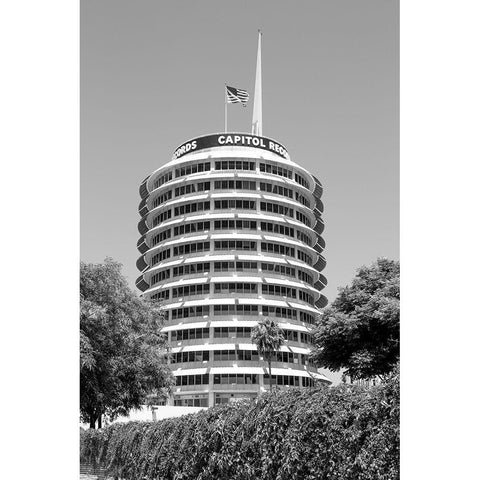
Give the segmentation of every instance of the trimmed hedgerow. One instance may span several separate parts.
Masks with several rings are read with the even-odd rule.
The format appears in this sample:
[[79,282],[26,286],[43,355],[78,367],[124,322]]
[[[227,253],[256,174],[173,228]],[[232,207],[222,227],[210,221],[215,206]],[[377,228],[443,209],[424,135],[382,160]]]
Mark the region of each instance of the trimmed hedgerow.
[[208,480],[316,480],[320,479],[363,480],[394,480],[399,478],[399,380],[397,374],[382,385],[369,389],[357,386],[319,387],[311,389],[289,389],[265,394],[257,400],[233,403],[184,416],[155,422],[134,422],[113,425],[102,430],[89,430],[81,432],[81,461],[105,468],[110,475],[129,480]]

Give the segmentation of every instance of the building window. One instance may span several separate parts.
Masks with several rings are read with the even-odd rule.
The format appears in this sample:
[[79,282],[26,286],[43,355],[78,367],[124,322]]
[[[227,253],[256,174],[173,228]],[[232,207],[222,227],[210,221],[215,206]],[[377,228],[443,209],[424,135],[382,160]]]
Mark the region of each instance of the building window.
[[237,384],[243,384],[250,385],[258,383],[258,375],[254,374],[214,374],[214,384],[228,384],[232,385]]
[[286,216],[293,218],[293,209],[276,203],[268,202],[260,202],[260,210],[262,211],[266,211],[266,212],[278,214]]
[[172,190],[170,190],[156,197],[153,202],[152,207],[155,208],[159,206],[161,204],[171,199],[172,197]]
[[210,210],[210,201],[202,201],[204,202],[188,203],[174,208],[174,216],[178,216],[193,213]]
[[256,210],[256,202],[252,200],[240,200],[231,199],[227,200],[215,200],[214,205],[214,209],[235,209],[252,210]]
[[263,172],[280,176],[291,179],[293,175],[291,170],[282,167],[272,163],[260,163],[260,172]]
[[[187,318],[197,317],[201,317],[209,315],[209,305],[203,306],[188,307],[177,309],[172,309],[172,320]],[[207,337],[208,339],[208,328],[206,329]],[[188,330],[184,330],[184,332],[188,332]],[[202,336],[197,338],[205,338]],[[187,337],[182,339],[188,339]],[[192,338],[196,338],[198,337],[194,337]]]
[[255,162],[235,160],[228,160],[223,161],[215,161],[215,170],[255,170]]
[[208,385],[209,383],[209,375],[207,374],[203,374],[201,375],[189,375],[177,376],[176,379],[176,385],[178,386],[197,385]]
[[[171,340],[172,342],[176,341],[180,341],[196,339],[202,339],[209,338],[209,328],[208,327],[204,328],[196,328],[179,330],[171,332]],[[187,317],[182,317],[185,318]]]
[[238,240],[223,240],[221,241],[215,241],[214,246],[215,250],[245,250],[252,251],[257,249],[256,241]]
[[256,191],[256,181],[230,180],[219,180],[214,182],[214,188],[217,190],[226,190],[230,191],[235,190],[247,190]]
[[173,268],[173,272],[172,276],[175,277],[179,276],[196,274],[201,273],[205,273],[210,271],[210,262],[204,262],[202,263],[197,263],[187,264],[176,267]]
[[154,255],[152,257],[151,262],[151,266],[154,266],[164,260],[168,258],[170,258],[171,252],[169,247],[168,249],[162,250]]
[[257,230],[257,222],[248,220],[214,220],[214,229],[217,230]]
[[210,171],[210,162],[204,162],[206,163],[202,163],[190,165],[178,168],[175,171],[175,176],[176,178],[197,173],[205,172]]
[[262,293],[275,296],[287,297],[292,298],[297,298],[297,291],[295,288],[287,287],[279,285],[267,284],[269,285],[262,284]]
[[155,227],[161,223],[171,218],[172,216],[172,210],[170,209],[163,212],[155,217],[154,218],[152,223],[153,227]]
[[230,282],[232,283],[214,283],[214,293],[219,294],[244,293],[247,294],[256,294],[258,291],[257,284],[253,283],[236,283]]
[[200,232],[205,232],[210,230],[210,221],[203,221],[201,222],[196,222],[188,223],[174,227],[174,236],[176,236],[193,233]]
[[261,242],[261,251],[275,254],[280,255],[284,255],[289,256],[293,258],[295,257],[295,250],[293,247],[289,247],[284,245],[275,243]]
[[169,171],[164,174],[156,179],[154,183],[154,189],[155,189],[159,187],[165,183],[171,180],[172,180],[172,171]]
[[179,287],[174,287],[172,290],[172,298],[192,296],[195,295],[205,295],[209,293],[210,289],[210,284],[197,284],[195,285],[190,285]]
[[173,247],[173,256],[185,255],[195,253],[204,252],[208,252],[210,249],[210,242],[200,242],[190,243]]
[[209,191],[210,189],[210,182],[196,182],[198,183],[187,184],[189,185],[184,185],[175,188],[175,197],[177,197],[187,195],[192,193]]

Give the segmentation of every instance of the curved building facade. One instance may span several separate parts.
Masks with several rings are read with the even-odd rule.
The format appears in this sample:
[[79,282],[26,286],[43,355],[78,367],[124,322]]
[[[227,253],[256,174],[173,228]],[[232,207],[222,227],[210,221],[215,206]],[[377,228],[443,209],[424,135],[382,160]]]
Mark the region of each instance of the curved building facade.
[[[205,136],[188,141],[175,150],[172,160],[148,176],[140,186],[141,202],[139,208],[141,219],[138,226],[141,237],[137,245],[141,255],[137,262],[141,274],[136,283],[145,297],[162,301],[166,312],[165,332],[172,347],[171,364],[177,382],[170,403],[177,405],[211,406],[240,398],[255,397],[271,383],[281,386],[311,386],[314,381],[331,382],[308,362],[312,329],[319,311],[328,302],[321,292],[327,282],[321,272],[325,266],[323,255],[322,186],[318,180],[302,167],[292,161],[285,147],[272,139],[239,133],[224,133]],[[274,319],[283,330],[286,340],[272,365],[272,378],[250,339],[251,329],[265,316]]]

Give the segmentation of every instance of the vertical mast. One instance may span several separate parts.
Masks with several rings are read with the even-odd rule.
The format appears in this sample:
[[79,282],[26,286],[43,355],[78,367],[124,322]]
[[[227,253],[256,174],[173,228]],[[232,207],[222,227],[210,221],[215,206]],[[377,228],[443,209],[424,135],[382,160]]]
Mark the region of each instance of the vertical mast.
[[254,102],[252,124],[252,134],[259,136],[262,136],[262,87],[261,64],[261,42],[262,34],[260,30],[258,30],[258,49],[257,53],[256,76],[255,83]]

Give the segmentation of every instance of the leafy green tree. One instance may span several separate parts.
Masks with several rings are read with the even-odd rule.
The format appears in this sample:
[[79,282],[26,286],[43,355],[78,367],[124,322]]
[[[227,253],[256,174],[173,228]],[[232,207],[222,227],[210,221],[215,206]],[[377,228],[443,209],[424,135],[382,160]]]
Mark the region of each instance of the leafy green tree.
[[167,351],[166,338],[160,331],[163,321],[163,313],[159,305],[140,298],[131,290],[121,272],[121,264],[107,258],[104,264],[89,264],[81,262],[80,269],[80,412],[82,420],[89,423],[91,428],[95,428],[96,422],[101,429],[101,419],[104,414],[113,419],[119,415],[127,415],[131,409],[138,408],[147,401],[149,395],[166,396],[173,384],[173,378],[166,359]]
[[272,384],[271,363],[276,354],[276,353],[285,342],[283,332],[275,321],[267,318],[260,321],[252,330],[251,336],[252,340],[256,345],[259,353],[264,359],[267,362],[268,366],[270,381],[270,390],[272,390]]
[[367,379],[377,376],[382,377],[392,371],[399,360],[400,308],[400,262],[380,257],[373,265],[360,267],[351,285],[340,289],[337,297],[330,307],[325,309],[313,334],[314,348],[310,357],[316,365],[335,371],[345,369],[344,373],[354,379]]

